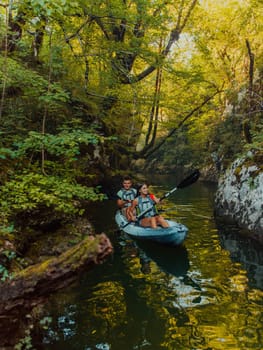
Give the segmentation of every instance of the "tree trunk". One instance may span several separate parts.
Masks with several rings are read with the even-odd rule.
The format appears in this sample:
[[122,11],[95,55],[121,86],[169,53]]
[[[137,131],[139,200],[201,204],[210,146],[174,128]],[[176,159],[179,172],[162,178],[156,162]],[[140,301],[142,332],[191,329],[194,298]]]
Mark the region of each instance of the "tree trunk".
[[205,98],[205,99],[200,105],[196,107],[191,111],[180,121],[176,127],[169,131],[169,132],[165,137],[161,139],[159,143],[154,146],[150,148],[144,149],[139,153],[138,158],[140,157],[147,158],[163,146],[163,145],[183,124],[199,110],[207,103],[222,91],[218,89],[214,94],[210,96]]
[[159,110],[160,93],[161,89],[162,71],[161,67],[157,69],[155,86],[154,99],[153,104],[151,109],[150,118],[148,129],[145,142],[145,146],[143,151],[145,152],[153,146],[155,142],[157,131],[158,124]]
[[23,25],[26,23],[25,18],[25,13],[22,11],[18,11],[18,13],[15,19],[12,18],[12,11],[13,1],[10,1],[9,10],[9,24],[8,45],[8,52],[13,52],[17,49],[17,45],[21,39],[22,38],[23,30]]
[[252,136],[250,130],[251,115],[253,112],[253,90],[254,70],[254,61],[255,59],[254,54],[251,49],[249,41],[246,38],[246,44],[248,52],[249,58],[249,80],[248,101],[248,119],[244,120],[243,125],[243,130],[246,142],[248,143],[252,143]]
[[41,263],[29,267],[16,274],[15,277],[7,282],[0,284],[1,289],[0,298],[0,315],[8,314],[12,313],[16,314],[20,309],[29,310],[38,303],[45,297],[51,293],[67,285],[75,279],[78,273],[89,267],[93,266],[102,262],[112,251],[112,246],[109,240],[105,234],[101,234],[94,237],[90,236],[64,253],[57,257],[49,259]]

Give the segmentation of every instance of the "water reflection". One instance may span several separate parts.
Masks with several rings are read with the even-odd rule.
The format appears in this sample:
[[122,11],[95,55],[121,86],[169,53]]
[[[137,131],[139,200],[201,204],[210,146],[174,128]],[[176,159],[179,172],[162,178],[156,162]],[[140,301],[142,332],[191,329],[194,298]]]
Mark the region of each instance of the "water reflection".
[[[121,350],[126,349],[217,350],[221,349],[242,350],[262,349],[263,345],[262,303],[263,299],[261,270],[262,264],[262,253],[254,250],[247,244],[243,245],[230,234],[219,233],[213,218],[213,197],[210,188],[198,185],[180,192],[164,204],[165,215],[182,222],[189,228],[189,234],[183,247],[162,246],[151,242],[135,241],[125,235],[115,231],[113,218],[116,205],[108,208],[109,203],[103,203],[94,212],[94,217],[98,216],[98,224],[110,237],[114,247],[114,254],[107,262],[86,274],[78,284],[52,298],[47,308],[47,316],[52,317],[52,321],[45,333],[39,331],[39,339],[34,342],[39,350],[44,340],[43,350],[102,349]],[[166,191],[170,186],[166,181],[162,188],[156,188],[156,193]]]
[[123,232],[122,237],[122,244],[130,244],[134,246],[137,250],[137,254],[139,255],[143,273],[150,273],[150,262],[152,261],[157,264],[160,269],[165,272],[171,274],[175,276],[182,276],[186,275],[189,268],[189,261],[186,246],[177,246],[173,247],[160,245],[153,242],[136,241],[132,240],[126,235]]
[[262,247],[258,243],[253,240],[240,236],[237,228],[229,226],[227,227],[220,225],[219,227],[220,239],[221,245],[230,252],[230,256],[233,262],[238,262],[242,264],[243,268],[248,271],[249,286],[256,288],[263,289],[263,251]]

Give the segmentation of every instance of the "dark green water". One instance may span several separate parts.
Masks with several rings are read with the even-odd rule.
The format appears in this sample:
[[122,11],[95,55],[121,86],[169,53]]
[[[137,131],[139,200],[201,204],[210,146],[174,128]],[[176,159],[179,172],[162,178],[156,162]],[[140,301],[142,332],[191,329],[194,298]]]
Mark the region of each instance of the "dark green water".
[[[46,306],[47,326],[45,330],[40,329],[34,344],[37,349],[68,350],[74,349],[83,350],[110,349],[114,350],[133,349],[215,350],[219,349],[244,350],[263,348],[263,319],[262,315],[263,293],[263,257],[262,248],[252,242],[241,238],[228,226],[218,232],[213,217],[213,203],[214,187],[199,183],[183,190],[179,190],[166,201],[162,208],[166,210],[165,216],[185,224],[190,230],[184,246],[171,248],[151,243],[139,243],[116,231],[114,220],[115,201],[107,201],[93,208],[91,213],[97,232],[105,232],[110,238],[114,247],[114,254],[103,264],[84,274],[79,281],[69,288],[53,296]],[[159,178],[154,181],[164,186],[154,187],[154,192],[160,195],[174,187],[174,179],[169,183],[169,178]]]

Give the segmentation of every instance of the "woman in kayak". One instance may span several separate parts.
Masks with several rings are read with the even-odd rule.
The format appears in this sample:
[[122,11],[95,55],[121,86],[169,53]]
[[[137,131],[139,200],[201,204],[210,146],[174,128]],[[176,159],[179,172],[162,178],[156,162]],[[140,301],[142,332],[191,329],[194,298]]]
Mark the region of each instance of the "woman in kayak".
[[128,209],[129,213],[132,218],[132,221],[136,221],[136,217],[131,213],[135,213],[134,212],[135,207],[137,211],[137,217],[144,212],[146,213],[142,217],[139,222],[141,226],[155,228],[159,225],[165,228],[169,227],[168,222],[160,215],[159,215],[155,206],[160,200],[152,194],[149,194],[148,185],[145,183],[138,185],[137,192],[137,197],[133,200],[132,204]]

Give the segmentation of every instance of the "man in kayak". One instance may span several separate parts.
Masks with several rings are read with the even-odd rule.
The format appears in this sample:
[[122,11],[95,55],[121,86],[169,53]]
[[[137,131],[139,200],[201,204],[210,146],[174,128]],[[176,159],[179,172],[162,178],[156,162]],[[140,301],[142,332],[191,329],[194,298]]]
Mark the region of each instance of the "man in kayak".
[[136,207],[137,211],[137,216],[140,216],[141,213],[145,212],[145,213],[139,222],[141,226],[155,228],[159,225],[165,228],[169,227],[168,222],[160,215],[158,213],[155,205],[161,200],[152,194],[149,194],[148,185],[145,183],[142,184],[138,185],[137,192],[137,196],[132,202],[132,204],[129,209],[129,214],[132,218],[132,221],[136,221],[136,217],[133,214]]
[[132,203],[132,202],[135,198],[137,194],[137,190],[136,189],[132,187],[132,181],[130,177],[126,175],[123,179],[122,183],[122,187],[117,193],[117,204],[121,211],[123,215],[125,215],[130,222],[132,219],[132,211],[130,210]]

